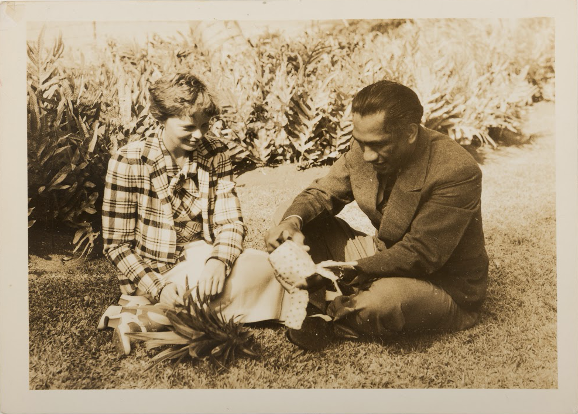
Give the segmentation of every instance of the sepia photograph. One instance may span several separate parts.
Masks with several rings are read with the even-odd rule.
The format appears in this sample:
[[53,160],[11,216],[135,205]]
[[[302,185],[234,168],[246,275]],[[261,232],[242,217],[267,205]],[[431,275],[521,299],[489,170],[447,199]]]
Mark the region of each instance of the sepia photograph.
[[[358,10],[343,1],[278,1],[268,2],[96,2],[3,3],[0,38],[16,64],[1,63],[0,86],[18,99],[1,101],[3,205],[18,214],[2,216],[2,326],[5,333],[17,325],[14,341],[2,340],[2,395],[17,384],[28,401],[1,406],[1,412],[521,412],[574,412],[578,407],[576,372],[576,170],[576,3],[560,0],[550,9],[535,1],[529,9],[473,2],[454,11],[449,1],[421,10],[426,3],[361,1]],[[7,377],[14,359],[20,364],[13,385]],[[18,33],[13,43],[5,41],[8,32]],[[9,356],[17,341],[19,358]]]

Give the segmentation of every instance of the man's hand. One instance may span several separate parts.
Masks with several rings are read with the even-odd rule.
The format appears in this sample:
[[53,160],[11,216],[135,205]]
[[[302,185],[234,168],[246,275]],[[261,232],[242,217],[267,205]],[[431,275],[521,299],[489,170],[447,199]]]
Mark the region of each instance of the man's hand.
[[331,283],[327,279],[317,274],[315,274],[306,278],[304,282],[296,284],[295,286],[300,289],[305,289],[311,291],[317,290],[323,286],[327,286]]
[[281,244],[287,240],[291,240],[300,245],[307,251],[310,248],[303,243],[305,238],[300,228],[301,223],[298,217],[289,217],[271,229],[265,234],[265,241],[268,252],[271,252],[277,248]]
[[206,263],[203,269],[197,285],[199,294],[202,299],[216,295],[222,292],[225,283],[226,275],[226,264],[220,260],[211,257]]
[[178,290],[178,286],[174,283],[169,283],[164,286],[161,292],[159,299],[159,303],[166,305],[173,308],[177,305],[183,305],[183,301],[182,296]]
[[[330,260],[317,264],[320,266],[326,265],[327,269],[334,273],[335,275],[339,277],[340,282],[346,285],[355,284],[359,279],[359,272],[355,267],[358,262],[335,262]],[[306,289],[310,291],[314,291],[324,285],[328,287],[332,285],[331,280],[319,274],[314,274],[314,275],[307,277],[304,282],[295,286],[301,289]],[[332,268],[336,270],[330,270]]]

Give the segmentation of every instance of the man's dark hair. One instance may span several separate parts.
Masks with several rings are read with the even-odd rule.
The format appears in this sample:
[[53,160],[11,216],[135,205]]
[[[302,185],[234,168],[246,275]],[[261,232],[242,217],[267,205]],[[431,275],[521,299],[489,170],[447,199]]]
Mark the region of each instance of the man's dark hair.
[[384,121],[384,126],[385,132],[389,132],[403,128],[411,123],[420,124],[423,113],[423,108],[416,93],[409,88],[401,84],[387,80],[383,80],[363,88],[354,98],[352,104],[352,112],[364,116],[371,115],[381,112],[385,112]]
[[220,112],[212,95],[205,84],[200,79],[188,72],[179,72],[175,74],[163,76],[159,79],[149,88],[150,94],[150,112],[158,121],[163,122],[170,118],[174,117],[181,118],[187,116],[191,116],[193,113],[201,111],[210,117],[216,116]]

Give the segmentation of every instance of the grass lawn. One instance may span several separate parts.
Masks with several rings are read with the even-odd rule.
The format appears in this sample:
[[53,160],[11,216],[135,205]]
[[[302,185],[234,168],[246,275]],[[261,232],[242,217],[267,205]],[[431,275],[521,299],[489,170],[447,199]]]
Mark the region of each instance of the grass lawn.
[[[100,255],[85,261],[62,261],[71,251],[69,235],[47,234],[34,230],[30,232],[29,280],[30,328],[30,389],[191,388],[557,388],[555,199],[554,126],[554,104],[542,103],[533,107],[523,130],[535,138],[523,146],[483,152],[483,217],[490,263],[490,285],[480,324],[467,331],[443,335],[401,336],[381,342],[340,341],[318,354],[301,352],[284,338],[284,328],[272,325],[253,328],[263,354],[259,360],[241,359],[226,373],[215,374],[206,363],[184,362],[177,366],[165,364],[145,372],[151,356],[140,343],[129,357],[117,357],[111,343],[112,331],[96,331],[97,322],[103,311],[118,300],[119,292],[115,269]],[[238,177],[239,191],[248,227],[247,247],[263,248],[262,236],[277,205],[290,199],[313,179],[323,175],[327,169],[319,168],[298,172],[293,165],[252,171]],[[370,227],[353,205],[341,214],[358,228],[369,231]]]

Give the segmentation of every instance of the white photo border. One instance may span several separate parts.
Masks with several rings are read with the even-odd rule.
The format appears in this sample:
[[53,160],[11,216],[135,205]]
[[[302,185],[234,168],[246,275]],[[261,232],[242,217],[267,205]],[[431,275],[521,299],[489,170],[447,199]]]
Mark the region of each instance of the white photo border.
[[[578,336],[577,217],[578,127],[577,5],[575,0],[462,0],[348,1],[338,0],[256,1],[123,1],[5,2],[0,5],[0,236],[0,398],[0,411],[11,413],[155,413],[214,412],[371,413],[533,413],[540,414],[578,412]],[[164,21],[191,20],[311,20],[382,18],[505,18],[554,17],[556,26],[556,197],[558,298],[558,389],[548,390],[103,390],[29,391],[28,344],[27,237],[26,148],[26,22],[43,21],[121,21],[144,20]]]

